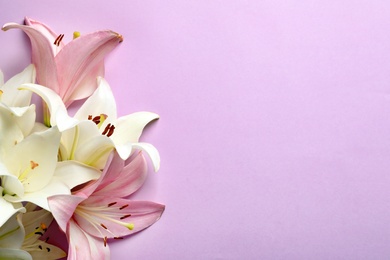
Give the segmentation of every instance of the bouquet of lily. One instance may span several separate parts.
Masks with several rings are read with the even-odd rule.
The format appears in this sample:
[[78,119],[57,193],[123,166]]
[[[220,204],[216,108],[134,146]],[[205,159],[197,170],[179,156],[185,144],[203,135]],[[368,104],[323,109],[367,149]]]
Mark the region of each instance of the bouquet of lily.
[[[147,175],[147,163],[145,156],[149,157],[156,172],[159,168],[160,159],[158,152],[153,145],[138,141],[145,126],[159,117],[156,113],[140,112],[117,118],[116,103],[109,85],[103,77],[104,71],[104,57],[123,40],[121,35],[109,30],[100,31],[84,35],[74,32],[72,41],[64,45],[64,34],[56,34],[46,24],[27,18],[24,25],[9,23],[2,26],[4,31],[15,28],[21,29],[30,38],[32,50],[32,63],[25,70],[3,83],[3,76],[0,71],[0,259],[56,259],[65,257],[66,253],[60,248],[50,244],[50,240],[45,235],[52,221],[56,221],[59,227],[66,235],[68,243],[68,259],[108,259],[110,255],[108,244],[111,239],[121,239],[142,230],[156,222],[164,211],[163,205],[147,201],[133,201],[126,198],[142,186]],[[43,122],[37,122],[35,104],[31,104],[32,92],[41,97],[43,101]],[[70,115],[68,108],[74,100],[86,99],[74,115]]]

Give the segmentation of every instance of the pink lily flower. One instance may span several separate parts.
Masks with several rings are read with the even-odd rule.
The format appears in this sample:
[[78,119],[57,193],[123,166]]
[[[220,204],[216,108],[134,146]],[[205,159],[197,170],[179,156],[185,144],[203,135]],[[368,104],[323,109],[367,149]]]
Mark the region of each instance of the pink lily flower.
[[142,230],[148,227],[157,221],[161,216],[166,206],[157,203],[146,201],[134,201],[122,198],[133,193],[141,187],[146,177],[147,169],[147,165],[142,152],[138,153],[127,165],[115,151],[110,157],[101,177],[97,180],[90,183],[86,186],[77,191],[72,195],[59,195],[53,196],[48,199],[50,208],[54,217],[57,221],[59,226],[66,234],[68,239],[69,245],[68,255],[69,259],[109,259],[108,239],[121,239],[125,236],[133,234]]
[[32,62],[36,67],[38,83],[55,91],[62,99],[68,107],[73,101],[89,97],[97,87],[96,78],[104,75],[104,57],[118,45],[124,39],[121,35],[115,32],[109,30],[105,30],[79,36],[78,32],[73,35],[75,39],[67,44],[63,42],[64,34],[56,34],[46,25],[38,21],[25,17],[25,25],[21,25],[16,23],[8,23],[4,25],[2,29],[6,31],[14,28],[18,28],[24,31],[30,39],[32,48]]

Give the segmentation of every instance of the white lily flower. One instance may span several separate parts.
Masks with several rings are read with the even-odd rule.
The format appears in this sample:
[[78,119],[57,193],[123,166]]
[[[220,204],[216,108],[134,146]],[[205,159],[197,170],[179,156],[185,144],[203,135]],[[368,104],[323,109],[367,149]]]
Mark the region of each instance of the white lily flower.
[[0,227],[0,259],[57,259],[65,257],[66,253],[61,249],[48,243],[46,239],[45,241],[39,239],[46,231],[53,219],[51,213],[42,209],[34,212],[36,206],[30,203],[26,203],[27,213],[23,214],[14,214],[5,224]]
[[36,205],[27,202],[26,207],[27,211],[25,214],[21,214],[23,221],[22,221],[25,233],[24,240],[21,249],[27,252],[31,255],[33,259],[47,259],[45,260],[59,259],[65,257],[66,253],[61,249],[55,246],[48,243],[48,237],[44,240],[39,239],[44,235],[53,220],[53,215],[49,212],[43,209],[36,210]]
[[[65,149],[60,150],[70,151],[75,149],[74,140],[81,140],[79,135],[85,132],[83,135],[90,135],[96,138],[98,133],[109,138],[115,148],[122,159],[126,160],[133,153],[134,149],[145,151],[151,159],[154,166],[155,171],[158,171],[160,164],[160,158],[157,149],[152,145],[147,143],[139,142],[139,139],[145,126],[150,122],[160,117],[157,114],[149,112],[137,112],[117,119],[116,104],[113,94],[109,85],[103,78],[99,77],[98,82],[99,85],[96,91],[89,97],[72,118],[68,115],[65,106],[58,95],[51,90],[42,86],[34,84],[24,84],[21,88],[33,91],[42,97],[47,104],[51,115],[50,122],[52,126],[57,126],[61,132],[71,128],[78,124],[78,130],[71,130],[77,132],[74,138],[67,138],[71,141],[63,142]],[[97,127],[98,131],[92,130],[91,126],[85,123],[79,123],[86,121],[93,122]],[[100,140],[101,144],[107,145],[107,141]],[[86,150],[93,151],[92,144]],[[109,151],[107,150],[104,158],[107,158]],[[89,131],[85,131],[88,127]],[[68,135],[64,132],[64,136]]]
[[0,215],[0,226],[6,222],[15,209],[11,210],[10,204],[14,208],[20,210],[20,202],[27,201],[32,202],[49,211],[47,197],[58,194],[70,194],[70,189],[78,185],[99,177],[100,171],[82,164],[72,161],[57,163],[57,156],[61,134],[56,127],[41,132],[32,134],[13,146],[7,147],[7,150],[3,152],[0,158],[0,185],[2,190],[0,203],[4,204],[8,203]]

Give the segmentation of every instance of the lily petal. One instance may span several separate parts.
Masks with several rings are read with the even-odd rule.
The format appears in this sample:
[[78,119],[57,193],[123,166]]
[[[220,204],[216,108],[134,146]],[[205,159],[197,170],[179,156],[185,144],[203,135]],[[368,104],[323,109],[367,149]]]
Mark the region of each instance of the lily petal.
[[32,105],[31,105],[27,107],[14,107],[13,110],[15,113],[16,109],[20,109],[24,111],[20,111],[21,116],[15,117],[15,120],[17,124],[22,131],[24,136],[28,136],[31,132],[35,124],[36,115],[35,106],[33,103]]
[[64,257],[66,257],[66,253],[60,248],[51,244],[45,242],[40,240],[37,240],[34,244],[35,248],[33,249],[26,250],[32,257],[34,259],[38,259],[53,260],[60,259]]
[[112,137],[115,144],[119,144],[129,142],[134,143],[138,142],[143,130],[148,123],[159,118],[159,115],[149,112],[137,112],[126,116],[119,118],[116,123],[115,133]]
[[80,227],[75,221],[71,220],[69,223],[67,232],[69,241],[69,248],[68,255],[69,259],[87,259],[106,260],[110,259],[110,255],[109,246],[104,246],[102,240],[91,236],[87,233],[83,231]]
[[14,196],[16,195],[21,197],[24,196],[24,187],[23,185],[17,177],[6,172],[2,172],[2,179],[1,177],[2,185],[2,189],[1,189],[3,196],[8,195]]
[[154,167],[155,172],[157,172],[159,170],[160,166],[160,158],[158,150],[151,144],[147,143],[136,143],[132,145],[134,146],[132,147],[135,149],[141,150],[147,153],[150,158]]
[[0,141],[1,145],[0,154],[5,153],[8,149],[12,147],[17,143],[23,140],[24,136],[22,130],[19,128],[14,115],[12,111],[6,107],[1,105],[0,106],[0,132],[1,130]]
[[[53,218],[52,214],[48,211],[42,209],[34,211],[30,211],[28,206],[26,206],[27,212],[23,214],[21,214],[23,224],[26,236],[25,236],[24,240],[23,245],[31,245],[37,241],[42,235],[37,233],[37,227],[39,227],[43,225],[47,227],[51,224]],[[29,205],[33,205],[35,204],[29,203],[26,204]],[[41,232],[45,232],[44,230]]]
[[[105,31],[100,31],[89,34],[83,35],[75,39],[70,43],[64,46],[55,58],[58,71],[58,81],[61,82],[61,88],[59,93],[67,106],[73,101],[69,99],[72,97],[76,99],[81,99],[91,95],[94,90],[97,86],[95,82],[97,76],[104,76],[102,75],[92,75],[89,73],[97,67],[103,60],[105,56],[117,46],[123,40],[122,36],[115,32],[107,30]],[[72,95],[77,88],[86,88],[90,90],[89,95],[76,96]],[[86,83],[86,79],[88,83],[95,83],[90,85],[81,85],[81,83]]]
[[33,192],[39,190],[48,184],[54,172],[57,162],[57,154],[59,145],[60,137],[61,136],[56,127],[46,130],[47,131],[32,134],[19,143],[15,145],[5,157],[4,161],[7,168],[11,173],[16,174],[23,183],[25,192]]
[[96,65],[94,69],[93,67],[90,71],[79,84],[79,86],[85,86],[83,87],[79,87],[74,90],[73,93],[69,99],[72,100],[76,100],[80,98],[78,97],[88,97],[96,88],[96,75],[100,75],[103,76],[105,71],[104,63],[102,60],[102,62]]
[[39,95],[46,103],[49,109],[51,115],[50,122],[51,126],[58,126],[59,131],[62,132],[74,126],[79,122],[73,118],[68,115],[67,110],[61,98],[57,94],[57,93],[50,89],[40,85],[36,84],[23,84],[20,89],[30,90]]
[[0,248],[0,259],[9,260],[33,260],[32,256],[30,254],[23,250],[17,249],[12,249]]
[[104,114],[108,117],[100,127],[102,129],[109,123],[115,123],[117,116],[117,112],[115,99],[110,87],[107,81],[103,77],[98,77],[98,87],[95,91],[84,103],[77,112],[74,117],[79,120],[87,120],[90,115],[95,116],[99,116],[100,114]]
[[48,201],[50,209],[60,228],[66,233],[67,225],[79,203],[86,199],[85,198],[85,197],[70,195],[56,195],[48,198]]
[[5,198],[0,197],[0,206],[1,210],[0,219],[0,227],[6,223],[8,219],[10,219],[15,213],[19,212],[23,213],[26,212],[26,211],[22,204],[20,203],[13,204],[5,200],[3,199]]
[[[148,201],[134,201],[123,199],[115,199],[111,197],[103,196],[92,196],[81,204],[86,206],[82,209],[86,212],[88,211],[88,207],[95,212],[97,207],[101,210],[96,214],[90,214],[90,219],[87,219],[75,212],[74,219],[84,231],[96,237],[106,236],[107,238],[120,237],[136,233],[148,227],[157,221],[161,216],[166,206]],[[96,225],[98,223],[102,226],[107,227],[98,229]],[[116,201],[115,205],[108,207],[107,205]]]
[[111,197],[125,197],[131,194],[140,188],[144,182],[146,178],[147,174],[147,165],[144,157],[140,151],[136,156],[130,163],[124,167],[118,169],[122,169],[119,175],[109,174],[106,175],[103,182],[99,186],[94,193],[94,196],[105,196],[109,195]]
[[64,41],[60,41],[58,45],[54,44],[54,43],[58,36],[55,32],[50,29],[47,25],[43,23],[29,18],[30,17],[25,17],[25,24],[37,30],[38,31],[52,44],[50,45],[54,56],[65,46]]
[[60,180],[67,185],[69,189],[71,189],[76,186],[85,183],[89,181],[98,179],[102,173],[95,168],[82,164],[76,161],[64,161],[62,162],[58,162],[55,171],[54,176]]
[[48,211],[50,211],[50,209],[47,200],[48,197],[60,194],[70,194],[70,191],[67,185],[62,182],[61,180],[56,177],[51,178],[51,182],[42,189],[41,190],[29,193],[25,193],[25,195],[21,198],[14,196],[5,195],[4,197],[9,201],[14,203],[16,202],[20,202],[24,201],[31,202],[35,204]]
[[99,187],[106,178],[108,176],[114,175],[117,176],[116,173],[119,172],[117,169],[122,169],[123,167],[123,160],[120,159],[119,156],[114,156],[115,152],[112,152],[109,156],[107,160],[106,165],[99,179],[90,182],[81,188],[82,189],[74,190],[73,192],[76,196],[80,196],[86,199]]
[[22,25],[15,23],[8,23],[3,26],[2,30],[6,31],[15,28],[23,30],[27,34],[30,39],[32,48],[32,62],[35,66],[37,71],[37,80],[40,84],[48,87],[52,89],[56,92],[59,93],[59,88],[57,76],[57,66],[55,61],[53,52],[47,50],[51,50],[53,43],[48,40],[45,35],[41,33],[41,31],[31,26],[26,25]]
[[19,213],[16,213],[10,218],[9,219],[4,225],[0,226],[0,248],[8,248],[19,249],[21,246],[23,242],[25,234],[21,220],[21,217]]
[[3,93],[0,100],[9,106],[14,107],[22,107],[29,106],[30,104],[32,93],[29,91],[22,91],[18,90],[19,86],[25,83],[34,83],[35,81],[36,73],[34,65],[31,64],[25,68],[22,72],[14,76],[5,83],[1,88]]

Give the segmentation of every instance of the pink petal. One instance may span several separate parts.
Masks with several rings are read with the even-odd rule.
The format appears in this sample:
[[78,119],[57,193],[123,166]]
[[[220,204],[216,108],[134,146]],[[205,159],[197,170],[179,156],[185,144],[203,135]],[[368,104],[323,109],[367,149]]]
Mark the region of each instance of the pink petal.
[[121,161],[117,159],[113,152],[112,152],[108,158],[106,164],[106,165],[99,179],[95,181],[93,181],[87,184],[87,185],[80,189],[75,191],[74,194],[78,196],[82,196],[86,198],[88,198],[97,188],[104,179],[106,175],[108,175],[112,172],[116,171],[117,168],[122,169],[123,165]]
[[[58,70],[58,78],[61,88],[59,94],[68,106],[73,100],[69,98],[80,99],[87,97],[84,92],[83,96],[74,96],[74,92],[79,88],[87,89],[91,90],[88,95],[92,94],[93,90],[97,88],[96,77],[104,75],[92,75],[91,71],[96,70],[97,66],[103,61],[104,57],[118,45],[123,39],[121,35],[112,31],[106,30],[108,31],[100,31],[89,34],[83,35],[67,44],[57,55],[55,58]],[[80,85],[84,82],[91,83],[94,81],[92,89],[89,85]]]
[[40,84],[52,89],[53,90],[58,93],[59,89],[57,78],[57,69],[55,61],[53,52],[51,51],[53,43],[39,30],[33,27],[26,25],[21,25],[14,23],[7,23],[1,28],[5,31],[16,28],[23,30],[27,34],[30,39],[32,48],[32,63],[35,65],[37,74],[37,82]]
[[[102,182],[99,186],[94,193],[94,196],[104,196],[117,197],[119,198],[127,196],[131,194],[140,188],[143,184],[146,178],[147,174],[147,167],[146,160],[141,152],[134,157],[128,165],[127,165],[120,171],[120,169],[116,169],[116,172],[120,172],[119,174],[107,174]],[[115,172],[114,168],[112,172]]]
[[96,65],[94,69],[93,67],[90,71],[78,85],[81,87],[76,87],[72,95],[69,99],[71,101],[80,99],[80,97],[88,97],[95,91],[97,83],[96,81],[97,75],[100,76],[104,76],[104,63],[102,60],[102,62]]
[[[79,205],[84,205],[84,213],[88,213],[87,207],[91,207],[93,214],[89,214],[89,220],[80,215],[76,214],[75,213],[74,218],[83,230],[91,235],[98,237],[102,237],[107,236],[108,238],[119,237],[133,234],[142,230],[148,227],[157,221],[161,216],[166,206],[157,203],[146,201],[134,201],[123,199],[117,199],[104,196],[92,196]],[[126,226],[133,225],[133,229],[131,230]],[[97,214],[96,210],[99,206],[100,209]],[[116,205],[112,205],[115,201]],[[93,218],[93,224],[91,221]]]
[[55,56],[58,52],[60,50],[65,46],[64,41],[60,41],[60,42],[59,46],[55,45],[54,43],[57,38],[59,35],[54,32],[45,24],[41,22],[25,17],[25,24],[32,27],[38,31],[47,38],[50,43],[53,43],[51,44],[53,55]]
[[48,202],[50,210],[51,211],[59,226],[65,233],[67,225],[71,218],[76,208],[86,197],[69,195],[56,195],[48,198]]
[[110,252],[108,246],[104,246],[104,242],[103,239],[99,239],[91,236],[83,231],[80,227],[75,221],[71,220],[68,226],[67,233],[69,244],[68,259],[89,259],[100,260],[110,259]]

